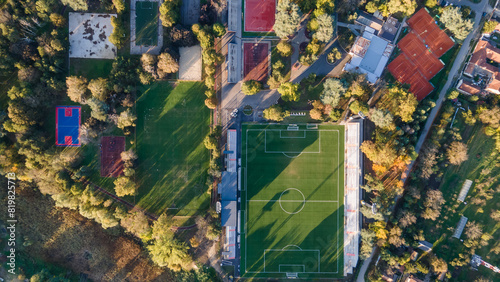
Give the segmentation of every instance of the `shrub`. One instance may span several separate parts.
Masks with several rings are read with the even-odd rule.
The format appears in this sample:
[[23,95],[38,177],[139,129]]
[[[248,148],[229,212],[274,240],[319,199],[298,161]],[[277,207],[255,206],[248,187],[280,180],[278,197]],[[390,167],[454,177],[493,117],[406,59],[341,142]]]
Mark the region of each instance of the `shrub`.
[[251,81],[247,81],[243,82],[241,89],[242,92],[246,95],[253,95],[259,92],[262,88],[262,84],[260,82],[253,80],[249,80]]
[[277,45],[276,48],[279,54],[284,57],[288,57],[292,55],[293,51],[293,49],[290,43],[286,42],[288,41],[281,40]]
[[216,97],[214,96],[212,96],[206,99],[205,100],[205,105],[210,109],[215,109],[217,106],[218,101]]
[[215,37],[221,37],[226,34],[226,30],[224,26],[223,25],[219,23],[215,23],[212,28],[213,28],[213,30]]

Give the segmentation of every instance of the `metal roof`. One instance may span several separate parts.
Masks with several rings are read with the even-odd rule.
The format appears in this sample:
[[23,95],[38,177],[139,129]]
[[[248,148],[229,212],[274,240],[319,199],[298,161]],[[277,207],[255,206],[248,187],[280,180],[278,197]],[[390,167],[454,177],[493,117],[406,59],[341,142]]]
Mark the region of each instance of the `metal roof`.
[[225,227],[226,226],[233,226],[235,227],[237,223],[237,202],[235,201],[221,201],[221,207],[222,205],[221,214],[221,225]]
[[233,201],[236,200],[237,188],[237,174],[238,173],[234,172],[223,171],[222,174],[221,181],[218,186],[218,191],[221,196],[221,200]]

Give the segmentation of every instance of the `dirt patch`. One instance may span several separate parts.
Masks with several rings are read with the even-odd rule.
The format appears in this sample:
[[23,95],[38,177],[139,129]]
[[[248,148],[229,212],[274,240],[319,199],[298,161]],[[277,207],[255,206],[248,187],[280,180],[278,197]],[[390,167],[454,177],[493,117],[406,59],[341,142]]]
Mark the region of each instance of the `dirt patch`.
[[[170,272],[155,266],[151,263],[146,254],[136,242],[128,237],[111,235],[120,231],[117,229],[103,230],[100,225],[83,217],[76,211],[65,209],[53,209],[54,202],[50,199],[30,189],[18,190],[16,215],[18,219],[18,237],[31,244],[26,247],[22,247],[23,252],[28,253],[30,257],[63,266],[78,274],[84,272],[92,281],[149,281],[153,280],[166,281],[172,281],[174,277]],[[7,213],[2,211],[2,215]],[[6,198],[4,194],[2,199]],[[5,203],[2,207],[6,207]]]

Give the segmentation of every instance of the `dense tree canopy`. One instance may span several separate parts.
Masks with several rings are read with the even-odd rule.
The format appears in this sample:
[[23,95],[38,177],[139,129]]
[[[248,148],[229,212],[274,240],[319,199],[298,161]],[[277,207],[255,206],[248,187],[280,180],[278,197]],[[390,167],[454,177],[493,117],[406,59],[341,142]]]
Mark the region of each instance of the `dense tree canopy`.
[[451,164],[455,165],[459,165],[468,159],[467,149],[467,145],[463,143],[458,141],[455,141],[451,143],[446,152],[447,157]]
[[343,83],[343,82],[336,78],[329,78],[327,79],[326,79],[323,85],[324,89],[321,94],[320,98],[323,103],[323,104],[328,105],[335,107],[337,106],[339,102],[341,97],[345,94],[346,90],[347,90]]
[[265,119],[276,121],[283,121],[285,117],[289,116],[290,113],[288,111],[284,111],[282,107],[278,105],[273,105],[263,111],[263,115]]
[[286,82],[281,84],[278,88],[278,92],[281,94],[281,98],[285,101],[298,101],[300,97],[299,88],[299,84],[294,83],[290,82]]
[[277,36],[285,39],[289,36],[294,34],[297,30],[300,19],[300,11],[298,5],[294,3],[289,0],[282,0],[278,2],[276,10],[275,22],[273,28]]
[[467,18],[465,20],[459,7],[448,6],[444,10],[440,18],[441,21],[445,26],[448,29],[454,34],[456,38],[460,40],[464,40],[473,29],[473,22]]
[[325,43],[330,41],[332,39],[334,30],[333,23],[333,17],[327,14],[322,14],[316,18],[317,23],[318,27],[316,31],[313,36],[320,41]]

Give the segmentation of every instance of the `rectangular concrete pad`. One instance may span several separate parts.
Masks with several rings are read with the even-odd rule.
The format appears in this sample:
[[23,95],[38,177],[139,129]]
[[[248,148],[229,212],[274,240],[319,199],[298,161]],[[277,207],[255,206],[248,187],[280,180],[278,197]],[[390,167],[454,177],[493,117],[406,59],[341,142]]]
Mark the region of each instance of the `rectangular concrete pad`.
[[84,58],[107,59],[114,59],[116,56],[116,48],[109,40],[109,36],[112,34],[113,28],[111,24],[111,18],[112,16],[116,17],[116,14],[79,13],[71,12],[69,15],[69,40],[70,44],[69,55],[70,58]]
[[198,81],[202,80],[202,58],[201,53],[202,51],[200,45],[188,47],[183,47],[179,48],[180,57],[179,64],[179,79],[182,80],[194,81]]
[[244,15],[244,31],[249,32],[268,32],[272,31],[275,19],[276,0],[244,0],[245,4]]

